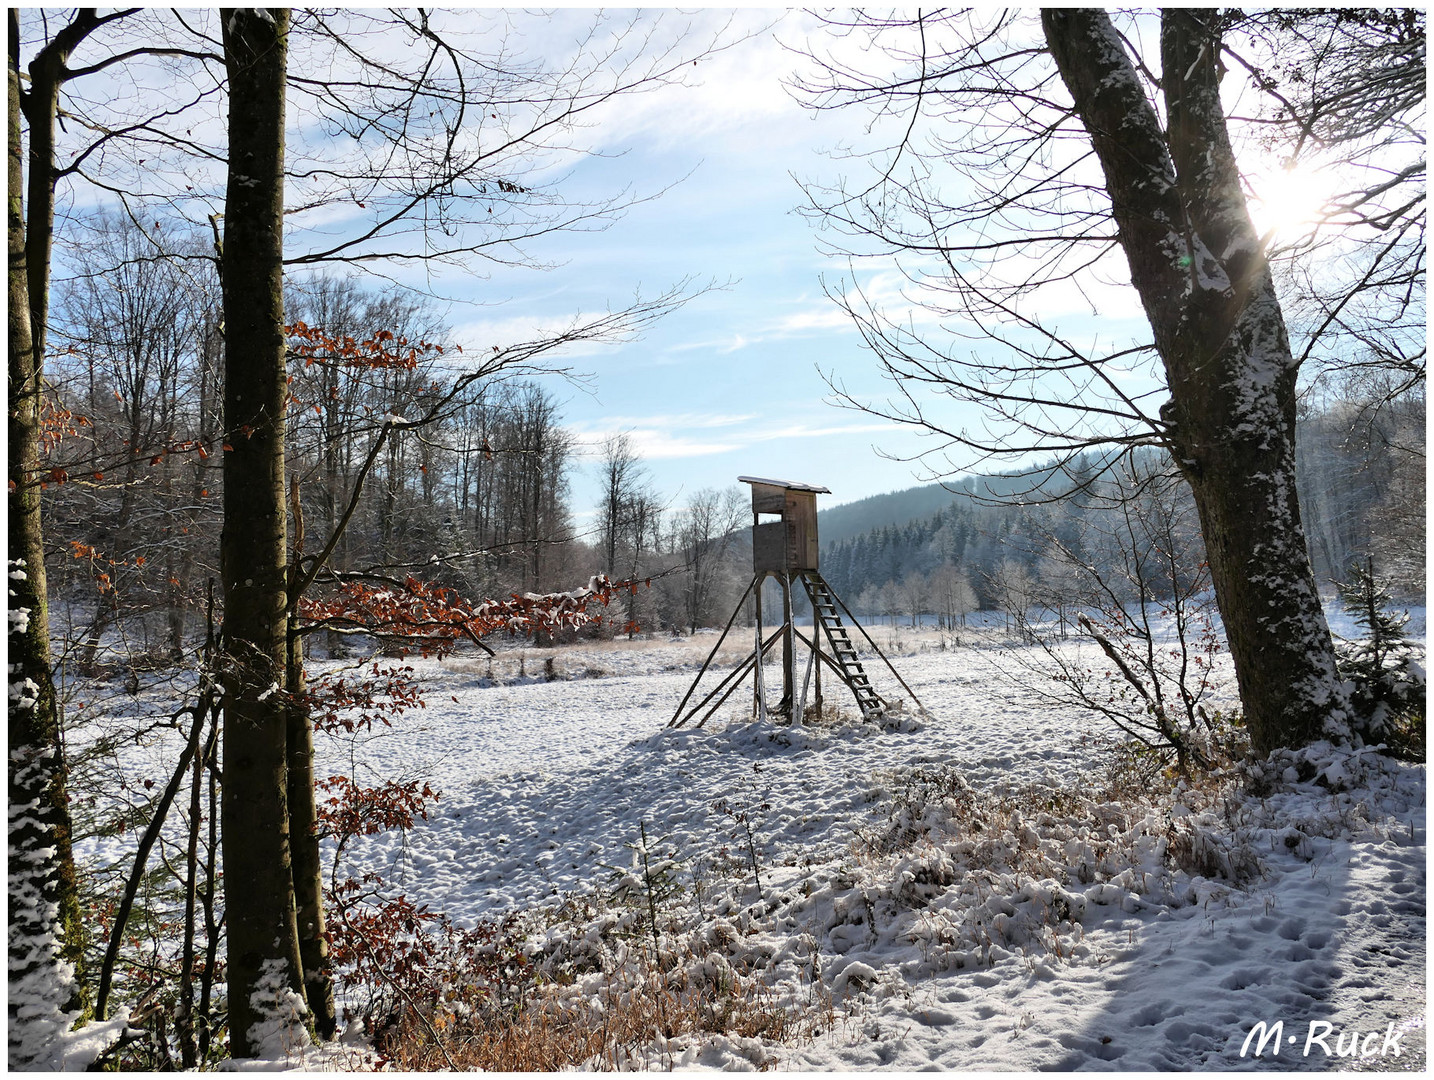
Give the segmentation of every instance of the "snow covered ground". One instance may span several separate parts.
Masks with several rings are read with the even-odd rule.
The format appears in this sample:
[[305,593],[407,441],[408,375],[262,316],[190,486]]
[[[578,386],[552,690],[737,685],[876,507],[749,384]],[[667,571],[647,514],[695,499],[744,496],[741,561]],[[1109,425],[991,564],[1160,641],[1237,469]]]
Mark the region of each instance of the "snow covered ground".
[[[1235,800],[1213,789],[1141,799],[1105,775],[1095,719],[1022,703],[999,672],[1012,670],[1010,647],[942,647],[937,632],[880,629],[874,633],[926,709],[885,729],[847,717],[799,729],[749,722],[741,692],[703,729],[665,727],[715,637],[505,651],[498,657],[412,662],[428,706],[355,743],[321,740],[319,774],[357,772],[359,780],[421,778],[442,794],[431,817],[408,832],[355,839],[348,857],[458,922],[558,905],[564,896],[609,887],[630,864],[642,829],[653,851],[673,857],[683,889],[672,905],[702,905],[732,963],[757,967],[796,1003],[821,985],[835,1009],[818,1036],[782,1045],[720,1036],[679,1037],[634,1064],[686,1068],[1041,1070],[1307,1068],[1423,1069],[1425,999],[1425,771],[1368,753],[1352,758],[1327,749],[1277,767],[1263,795]],[[755,884],[736,812],[752,826],[762,890]],[[1257,1058],[1248,1034],[1282,1026]],[[897,689],[889,673],[867,665],[880,692]],[[106,857],[98,846],[80,847],[81,860]],[[1359,1032],[1362,1055],[1340,1056]]]

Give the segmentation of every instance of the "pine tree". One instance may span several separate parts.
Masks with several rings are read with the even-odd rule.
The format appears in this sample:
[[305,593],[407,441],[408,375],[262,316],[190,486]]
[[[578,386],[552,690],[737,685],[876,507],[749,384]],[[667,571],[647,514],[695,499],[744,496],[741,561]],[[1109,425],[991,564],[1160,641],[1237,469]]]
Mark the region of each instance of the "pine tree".
[[1340,674],[1353,684],[1352,701],[1358,722],[1368,737],[1387,741],[1404,742],[1408,735],[1422,734],[1425,709],[1425,677],[1421,651],[1404,635],[1409,613],[1391,611],[1392,596],[1384,583],[1375,576],[1372,558],[1352,566],[1350,579],[1338,586],[1342,606],[1364,633],[1360,639],[1340,641],[1338,648]]

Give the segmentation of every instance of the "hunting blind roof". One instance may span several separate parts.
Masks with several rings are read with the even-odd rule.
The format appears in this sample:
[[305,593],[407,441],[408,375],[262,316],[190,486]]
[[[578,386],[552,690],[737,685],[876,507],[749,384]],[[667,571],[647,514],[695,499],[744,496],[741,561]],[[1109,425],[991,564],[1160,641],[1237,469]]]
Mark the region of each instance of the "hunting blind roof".
[[770,479],[751,476],[739,476],[738,481],[743,483],[764,485],[791,490],[815,493],[831,493],[830,489],[825,487],[796,482],[774,479]]

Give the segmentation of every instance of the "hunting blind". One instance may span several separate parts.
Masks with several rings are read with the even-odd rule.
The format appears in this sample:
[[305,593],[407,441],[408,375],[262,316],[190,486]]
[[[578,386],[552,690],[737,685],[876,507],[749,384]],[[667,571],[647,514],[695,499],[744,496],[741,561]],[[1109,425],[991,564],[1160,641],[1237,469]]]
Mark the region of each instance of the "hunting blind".
[[[738,481],[751,485],[753,518],[752,541],[754,575],[668,726],[682,727],[700,713],[699,727],[744,683],[748,674],[753,674],[753,714],[764,721],[768,716],[784,716],[794,723],[802,723],[810,689],[814,690],[811,706],[821,713],[823,665],[853,693],[863,719],[874,720],[889,712],[891,704],[876,693],[858,655],[850,630],[857,631],[919,707],[916,697],[842,601],[823,579],[819,571],[816,494],[831,492],[825,487],[742,475]],[[754,602],[755,644],[747,657],[689,710],[688,705],[750,594]],[[781,642],[782,696],[775,708],[767,705],[763,660]],[[781,587],[781,621],[768,635],[764,630],[762,584],[773,576]],[[792,613],[792,589],[799,584],[811,603],[813,616],[810,639],[795,625]],[[800,688],[796,688],[797,642],[808,651]]]

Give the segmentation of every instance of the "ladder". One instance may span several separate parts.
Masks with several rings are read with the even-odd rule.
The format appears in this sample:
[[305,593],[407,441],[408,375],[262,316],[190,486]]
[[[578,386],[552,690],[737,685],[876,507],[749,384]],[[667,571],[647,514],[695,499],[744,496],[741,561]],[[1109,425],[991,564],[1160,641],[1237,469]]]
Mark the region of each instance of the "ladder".
[[803,570],[800,576],[813,607],[814,619],[814,637],[819,643],[821,631],[825,631],[832,648],[831,661],[842,679],[853,692],[864,720],[877,721],[887,710],[887,703],[875,692],[859,659],[847,628],[842,621],[835,596],[817,570]]

